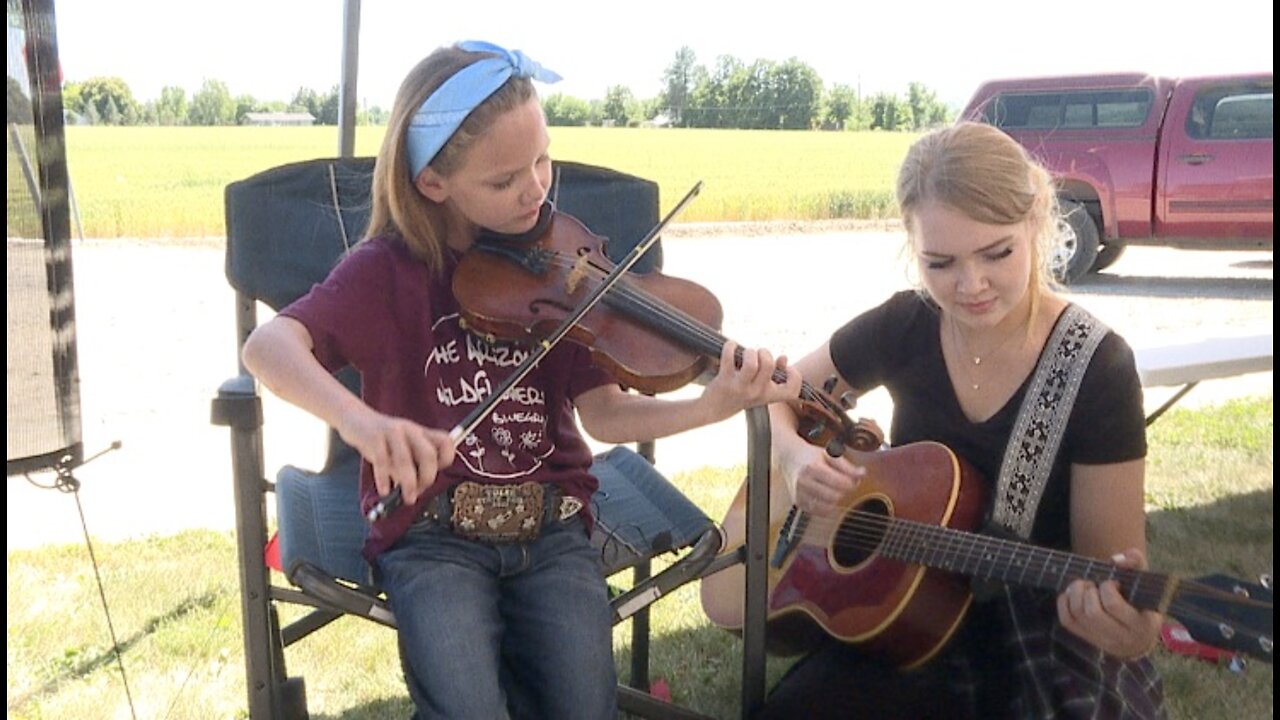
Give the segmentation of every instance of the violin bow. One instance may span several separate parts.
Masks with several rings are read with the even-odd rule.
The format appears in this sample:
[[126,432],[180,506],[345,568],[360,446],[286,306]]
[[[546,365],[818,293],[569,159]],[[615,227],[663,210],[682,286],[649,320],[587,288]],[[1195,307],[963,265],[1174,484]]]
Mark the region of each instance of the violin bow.
[[[449,436],[455,448],[490,415],[498,403],[511,389],[528,375],[537,365],[572,329],[639,260],[655,243],[660,233],[701,191],[703,181],[698,181],[673,209],[638,242],[627,255],[575,308],[550,335],[537,343],[533,352],[479,405],[474,408],[460,423],[450,430]],[[370,523],[382,519],[404,503],[401,488],[398,484],[369,510],[366,517]]]

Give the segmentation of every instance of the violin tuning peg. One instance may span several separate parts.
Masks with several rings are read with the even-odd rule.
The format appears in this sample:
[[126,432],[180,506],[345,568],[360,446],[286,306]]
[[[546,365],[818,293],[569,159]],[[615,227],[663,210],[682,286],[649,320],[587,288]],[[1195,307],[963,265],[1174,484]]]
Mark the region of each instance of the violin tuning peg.
[[829,456],[836,458],[843,456],[845,449],[845,445],[838,438],[834,438],[826,445],[825,449]]
[[831,394],[834,390],[838,381],[838,377],[833,374],[824,381],[822,386],[824,393]]
[[826,429],[820,422],[810,427],[805,434],[806,439],[811,443],[815,443],[826,433]]

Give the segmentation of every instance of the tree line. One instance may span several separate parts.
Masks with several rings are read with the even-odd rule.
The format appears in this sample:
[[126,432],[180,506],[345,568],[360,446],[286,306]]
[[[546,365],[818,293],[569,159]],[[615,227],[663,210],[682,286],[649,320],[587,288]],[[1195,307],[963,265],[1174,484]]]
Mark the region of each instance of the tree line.
[[[79,122],[94,125],[165,125],[222,126],[244,124],[249,113],[281,112],[308,113],[321,125],[337,125],[339,116],[339,94],[337,85],[326,93],[307,88],[299,88],[290,101],[263,101],[248,95],[233,95],[225,83],[218,80],[205,80],[200,89],[189,97],[183,88],[172,86],[162,87],[159,98],[143,102],[137,101],[127,83],[119,77],[96,77],[80,82],[64,82],[63,93],[64,108],[74,114]],[[377,106],[357,111],[357,122],[361,124],[384,124],[389,113]]]
[[635,125],[649,123],[676,127],[758,129],[919,130],[949,123],[954,115],[930,88],[919,82],[909,83],[905,99],[885,91],[864,98],[857,89],[837,83],[827,89],[816,70],[795,58],[780,62],[760,59],[748,64],[733,56],[720,56],[712,70],[698,63],[693,49],[682,46],[662,75],[664,90],[656,99],[637,100],[626,86],[608,87],[604,100],[590,103],[561,95],[549,95],[544,103],[550,125]]
[[[949,123],[953,114],[924,83],[910,82],[905,97],[883,91],[864,98],[858,89],[835,83],[828,89],[814,69],[794,57],[782,62],[760,59],[747,63],[733,56],[720,56],[712,69],[698,63],[693,49],[682,47],[662,75],[664,89],[656,98],[640,99],[625,85],[607,87],[605,98],[588,101],[562,94],[549,94],[542,101],[550,126],[635,126],[645,124],[693,128],[875,130],[917,130]],[[63,84],[64,107],[77,115],[78,120],[93,125],[189,125],[208,126],[244,124],[250,112],[306,112],[320,125],[338,125],[340,96],[336,85],[326,93],[301,87],[290,101],[263,101],[248,95],[233,95],[225,83],[208,79],[189,99],[184,89],[172,85],[162,88],[159,98],[139,103],[123,78],[99,77]],[[377,106],[357,109],[357,124],[385,124],[390,112]]]

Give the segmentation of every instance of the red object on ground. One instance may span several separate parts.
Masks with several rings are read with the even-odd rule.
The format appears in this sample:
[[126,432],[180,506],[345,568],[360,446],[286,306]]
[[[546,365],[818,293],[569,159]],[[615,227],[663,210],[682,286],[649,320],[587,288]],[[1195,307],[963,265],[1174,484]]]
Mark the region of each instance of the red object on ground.
[[1236,655],[1234,652],[1213,647],[1194,640],[1183,624],[1168,619],[1161,628],[1161,641],[1165,648],[1172,652],[1220,664],[1230,664]]
[[266,565],[270,568],[283,573],[280,557],[278,534],[273,534],[264,549],[264,557]]
[[665,702],[671,702],[672,698],[669,686],[665,679],[660,678],[655,680],[651,683],[649,693],[654,697]]

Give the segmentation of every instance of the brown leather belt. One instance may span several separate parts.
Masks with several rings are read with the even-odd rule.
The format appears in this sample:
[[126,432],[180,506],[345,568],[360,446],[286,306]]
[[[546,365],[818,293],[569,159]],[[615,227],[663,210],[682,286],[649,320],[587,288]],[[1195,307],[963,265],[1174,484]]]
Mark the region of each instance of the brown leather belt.
[[455,534],[473,540],[494,544],[532,541],[538,537],[544,525],[569,519],[582,510],[583,504],[577,497],[564,494],[558,486],[548,483],[493,484],[464,481],[437,496],[428,504],[424,516],[451,528]]

